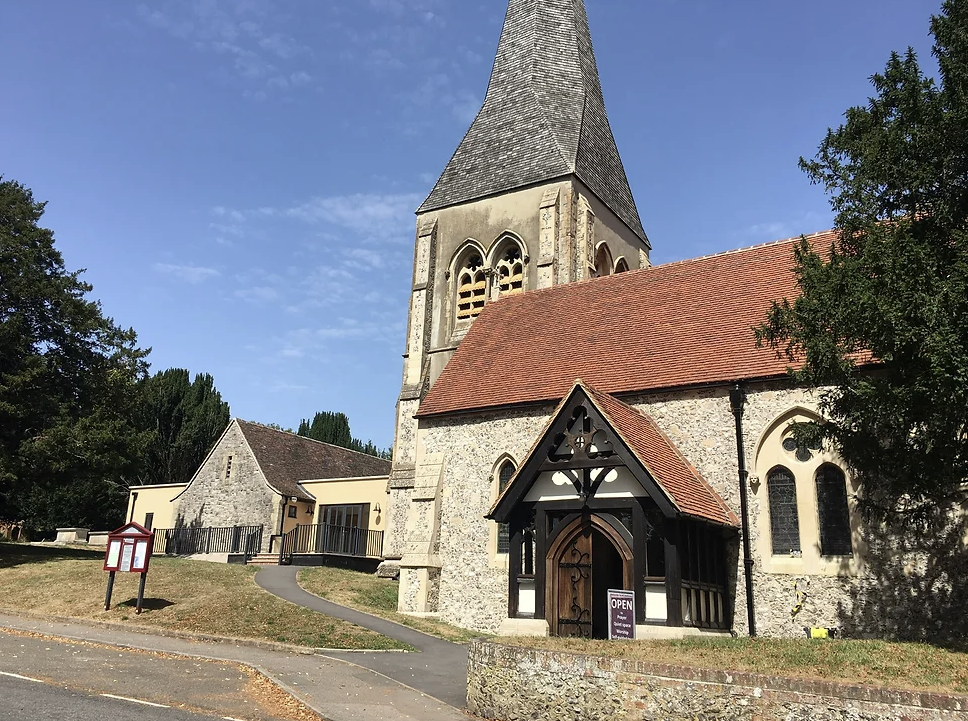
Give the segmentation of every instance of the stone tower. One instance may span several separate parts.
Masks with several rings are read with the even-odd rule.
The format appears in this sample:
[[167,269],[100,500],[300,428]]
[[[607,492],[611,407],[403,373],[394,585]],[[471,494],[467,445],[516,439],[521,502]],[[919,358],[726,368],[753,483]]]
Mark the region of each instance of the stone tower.
[[[415,411],[484,305],[503,296],[649,265],[650,249],[608,121],[583,0],[510,0],[484,104],[425,202],[418,208],[413,278],[402,388],[397,409],[388,521],[383,551],[391,568],[399,563],[433,576],[432,520],[411,517],[417,456]],[[507,332],[527,333],[525,325]]]

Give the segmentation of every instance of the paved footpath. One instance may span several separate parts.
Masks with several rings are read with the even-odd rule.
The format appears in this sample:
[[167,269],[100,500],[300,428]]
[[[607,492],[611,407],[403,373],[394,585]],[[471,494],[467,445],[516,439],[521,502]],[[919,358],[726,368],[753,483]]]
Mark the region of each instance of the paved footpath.
[[256,583],[269,592],[297,605],[356,624],[408,644],[417,649],[420,653],[327,653],[328,657],[347,660],[378,672],[458,708],[462,708],[466,702],[467,647],[431,636],[390,621],[327,601],[302,589],[296,580],[298,569],[292,566],[269,566],[260,570],[256,576]]
[[[405,662],[403,658],[423,658],[426,654],[402,653],[340,653],[330,657],[272,650],[227,642],[196,641],[72,622],[55,621],[0,614],[0,627],[33,632],[62,638],[247,664],[257,669],[329,721],[371,721],[375,719],[390,721],[468,721],[468,716],[453,706],[414,690],[424,686],[422,669],[428,670],[428,679],[441,679],[437,664],[429,659]],[[382,664],[401,678],[406,678],[405,668],[409,667],[412,689],[400,684],[387,674],[374,673]],[[376,660],[376,656],[399,657],[395,662]],[[447,644],[461,651],[463,647]],[[260,570],[259,579],[265,580]]]

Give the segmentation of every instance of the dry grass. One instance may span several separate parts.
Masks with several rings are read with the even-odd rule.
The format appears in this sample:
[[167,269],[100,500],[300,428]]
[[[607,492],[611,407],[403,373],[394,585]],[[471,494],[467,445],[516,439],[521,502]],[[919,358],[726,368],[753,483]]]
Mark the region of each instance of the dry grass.
[[298,582],[308,591],[333,602],[375,615],[453,642],[465,642],[484,634],[455,626],[434,619],[413,617],[396,612],[399,586],[397,581],[379,578],[374,575],[337,568],[319,567],[300,570]]
[[693,667],[808,678],[905,689],[968,693],[968,654],[917,643],[898,643],[862,640],[759,639],[688,639],[680,641],[609,642],[559,638],[514,638],[497,641],[509,645],[570,652]]
[[254,582],[255,567],[228,565],[161,557],[152,558],[146,584],[144,612],[136,616],[134,611],[139,575],[117,573],[111,612],[102,610],[108,573],[102,570],[103,552],[77,548],[57,548],[0,543],[0,610],[21,611],[94,620],[123,622],[131,625],[234,637],[260,639],[317,648],[372,649],[402,649],[405,645],[366,629],[293,605],[262,590]]

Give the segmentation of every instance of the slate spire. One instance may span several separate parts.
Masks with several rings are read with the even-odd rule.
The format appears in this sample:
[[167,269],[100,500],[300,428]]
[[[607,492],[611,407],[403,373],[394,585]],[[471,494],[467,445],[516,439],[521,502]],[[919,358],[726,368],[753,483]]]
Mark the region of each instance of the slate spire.
[[641,239],[647,240],[608,121],[583,0],[510,0],[493,70],[483,106],[432,191],[418,212],[426,212],[574,174]]

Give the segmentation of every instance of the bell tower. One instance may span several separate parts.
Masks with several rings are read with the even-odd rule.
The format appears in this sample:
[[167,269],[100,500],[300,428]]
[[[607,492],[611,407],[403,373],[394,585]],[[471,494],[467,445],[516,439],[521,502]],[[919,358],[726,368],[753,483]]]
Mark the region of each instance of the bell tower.
[[[647,266],[650,248],[608,120],[583,0],[510,0],[483,106],[424,203],[418,208],[413,277],[402,388],[398,401],[388,517],[384,548],[388,568],[420,569],[424,587],[433,585],[435,520],[418,498],[433,492],[418,472],[415,414],[420,403],[479,314],[503,296]],[[527,323],[508,332],[527,333]]]

